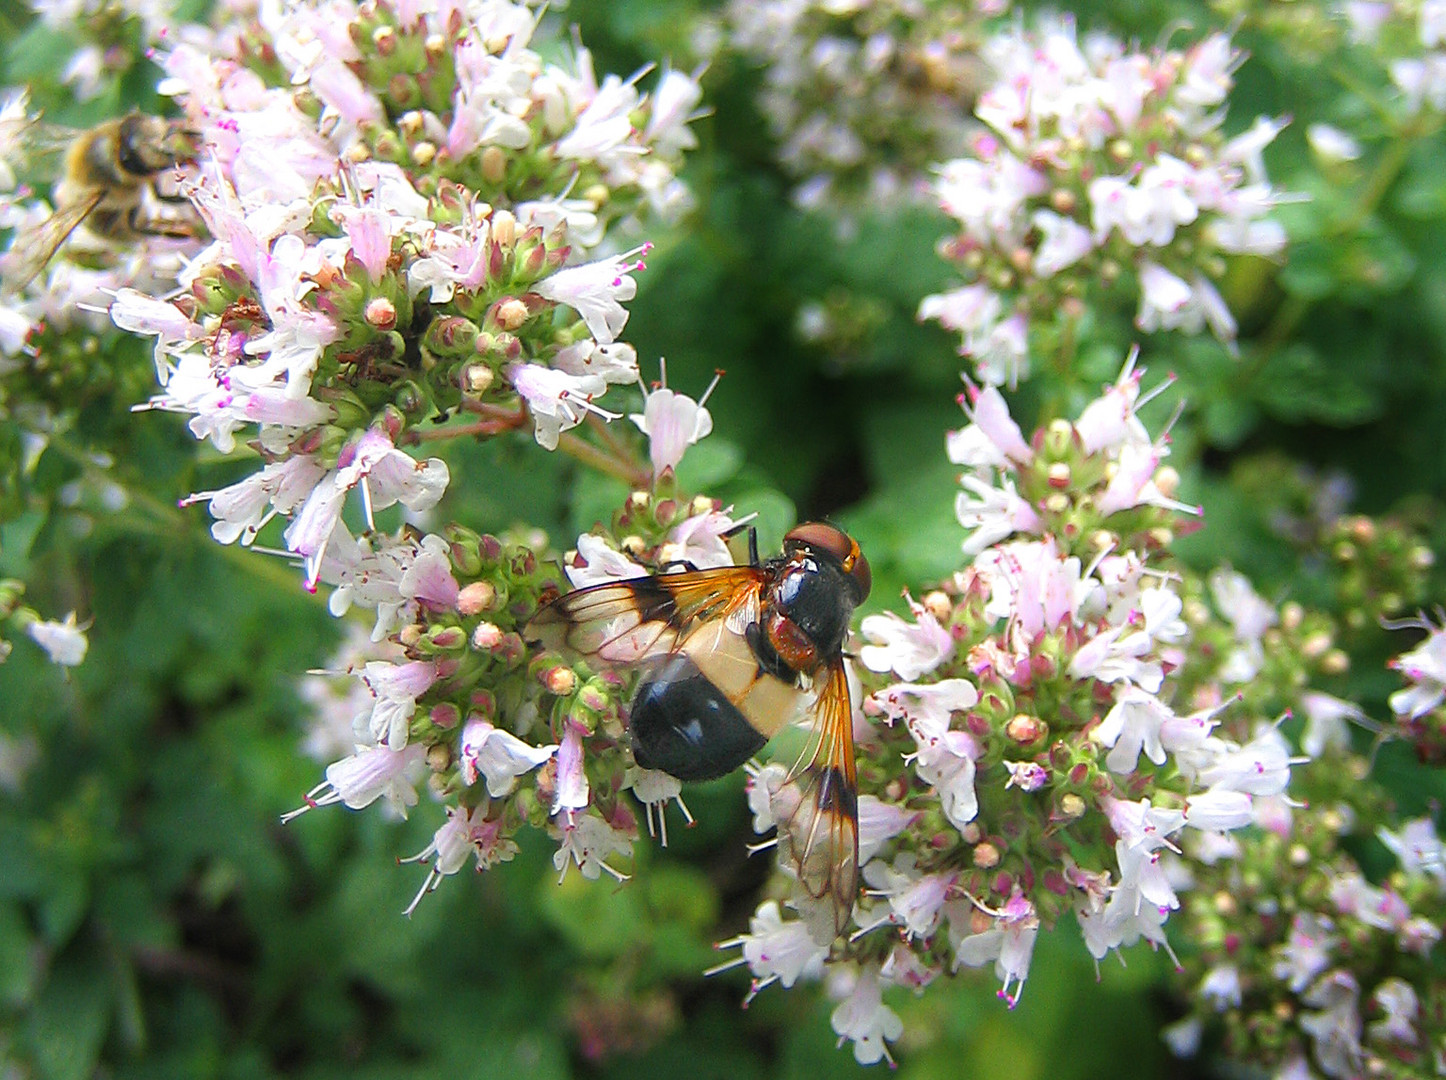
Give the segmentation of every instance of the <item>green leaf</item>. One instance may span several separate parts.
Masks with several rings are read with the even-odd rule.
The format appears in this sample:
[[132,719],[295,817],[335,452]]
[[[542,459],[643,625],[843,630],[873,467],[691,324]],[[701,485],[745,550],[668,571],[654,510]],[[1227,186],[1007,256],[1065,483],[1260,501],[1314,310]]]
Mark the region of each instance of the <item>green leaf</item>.
[[38,984],[40,955],[21,909],[17,904],[6,902],[0,904],[0,1002],[9,1007],[15,1007],[30,1001]]
[[111,982],[92,949],[70,951],[53,969],[27,1022],[25,1040],[41,1080],[89,1080],[95,1074],[111,1011]]
[[1272,352],[1253,383],[1258,401],[1276,416],[1289,421],[1315,420],[1342,426],[1360,423],[1378,413],[1381,406],[1378,396],[1334,365],[1318,350],[1305,342],[1294,342]]
[[683,490],[708,494],[736,474],[743,463],[743,451],[738,445],[720,436],[711,435],[688,449],[677,469],[678,481]]

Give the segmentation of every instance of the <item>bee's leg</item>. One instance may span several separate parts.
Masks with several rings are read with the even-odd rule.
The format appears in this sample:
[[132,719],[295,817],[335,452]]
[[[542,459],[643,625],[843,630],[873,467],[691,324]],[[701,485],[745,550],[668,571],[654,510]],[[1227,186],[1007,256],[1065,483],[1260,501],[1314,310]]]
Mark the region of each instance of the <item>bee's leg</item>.
[[661,567],[661,573],[668,573],[680,571],[696,572],[700,569],[689,560],[672,560]]

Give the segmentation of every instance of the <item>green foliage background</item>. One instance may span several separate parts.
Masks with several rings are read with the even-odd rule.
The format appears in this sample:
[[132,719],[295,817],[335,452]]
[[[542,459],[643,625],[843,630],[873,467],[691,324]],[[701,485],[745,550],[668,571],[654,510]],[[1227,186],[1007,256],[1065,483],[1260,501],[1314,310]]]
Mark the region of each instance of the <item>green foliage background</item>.
[[[827,1078],[862,1072],[833,1042],[827,1001],[815,991],[765,991],[744,1011],[745,975],[700,976],[718,957],[710,943],[745,928],[768,864],[743,855],[749,827],[738,776],[689,792],[696,829],[673,827],[667,851],[643,843],[628,887],[555,878],[550,844],[535,837],[512,865],[450,879],[407,920],[400,916],[423,874],[393,861],[425,847],[436,824],[424,803],[406,824],[330,809],[279,825],[321,773],[301,752],[300,673],[325,664],[340,627],[281,564],[214,544],[203,510],[176,510],[172,499],[231,479],[226,467],[200,458],[178,418],[125,411],[149,392],[149,350],[118,337],[33,377],[80,408],[72,432],[45,451],[25,489],[0,492],[0,576],[21,577],[37,610],[93,618],[90,658],[68,678],[23,637],[0,671],[0,731],[35,738],[40,758],[18,794],[0,794],[0,1076],[17,1079],[408,1076]],[[690,482],[759,515],[765,545],[796,520],[829,516],[857,535],[874,565],[876,608],[957,568],[961,559],[944,433],[962,422],[954,340],[913,320],[919,299],[950,280],[932,247],[946,223],[922,211],[839,223],[795,210],[751,102],[757,74],[725,59],[706,75],[708,116],[687,173],[699,207],[675,232],[657,235],[626,334],[647,366],[665,355],[671,385],[696,395],[719,368],[728,373],[710,403],[716,432],[686,460]],[[1205,503],[1207,528],[1183,544],[1201,567],[1227,560],[1252,574],[1262,595],[1330,604],[1331,575],[1269,529],[1273,512],[1298,509],[1306,490],[1299,468],[1349,475],[1363,513],[1399,513],[1446,551],[1438,508],[1446,471],[1446,139],[1383,137],[1357,172],[1326,179],[1310,165],[1302,131],[1311,119],[1350,120],[1349,80],[1263,9],[1246,18],[1236,42],[1253,53],[1231,102],[1233,128],[1263,113],[1297,118],[1267,157],[1276,186],[1312,197],[1279,210],[1293,237],[1286,267],[1241,259],[1223,290],[1243,325],[1238,359],[1213,342],[1163,335],[1144,340],[1144,364],[1178,374],[1188,409],[1174,433],[1184,498]],[[1182,1076],[1157,1037],[1175,1011],[1162,987],[1168,964],[1142,949],[1096,975],[1072,928],[1042,936],[1023,1003],[1006,1011],[987,972],[890,1000],[905,1020],[900,1077]],[[448,451],[454,479],[441,513],[484,531],[542,524],[560,546],[612,512],[626,491],[516,439]],[[592,0],[566,8],[603,70],[625,72],[670,55],[685,64],[697,7],[685,0]],[[1071,415],[1114,375],[1133,333],[1127,318],[1103,313],[1074,370],[1028,384],[1014,400],[1026,423],[1051,409]],[[1080,18],[1150,42],[1177,20],[1202,28],[1226,25],[1238,11],[1140,0],[1079,11]],[[5,84],[52,77],[65,43],[5,0]],[[1382,716],[1392,681],[1378,661],[1408,644],[1366,634],[1338,690]],[[1387,748],[1384,762],[1407,809],[1446,799],[1446,783]],[[804,345],[794,327],[806,300],[847,316],[848,335],[826,347]],[[53,118],[80,123],[133,103],[155,108],[143,63],[117,100]],[[102,473],[85,448],[109,447],[115,464]]]

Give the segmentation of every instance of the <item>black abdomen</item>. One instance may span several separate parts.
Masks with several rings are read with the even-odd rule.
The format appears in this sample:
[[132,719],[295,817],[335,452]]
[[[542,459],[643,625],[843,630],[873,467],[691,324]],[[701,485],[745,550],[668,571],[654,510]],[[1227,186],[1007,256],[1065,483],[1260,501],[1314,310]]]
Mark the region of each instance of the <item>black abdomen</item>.
[[647,676],[639,687],[631,709],[630,728],[634,757],[641,767],[663,771],[684,781],[705,780],[728,774],[764,747],[768,741],[703,673],[686,653],[675,653]]

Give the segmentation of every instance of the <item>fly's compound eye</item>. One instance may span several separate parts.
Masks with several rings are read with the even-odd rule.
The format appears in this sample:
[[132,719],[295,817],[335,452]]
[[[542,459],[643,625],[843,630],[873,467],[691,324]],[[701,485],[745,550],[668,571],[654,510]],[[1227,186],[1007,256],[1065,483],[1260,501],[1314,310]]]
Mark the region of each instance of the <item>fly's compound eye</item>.
[[867,560],[860,550],[858,544],[850,536],[834,526],[819,521],[800,525],[789,531],[783,540],[786,551],[791,545],[803,546],[832,557],[850,577],[857,592],[856,603],[861,603],[868,595],[871,589],[871,571]]

